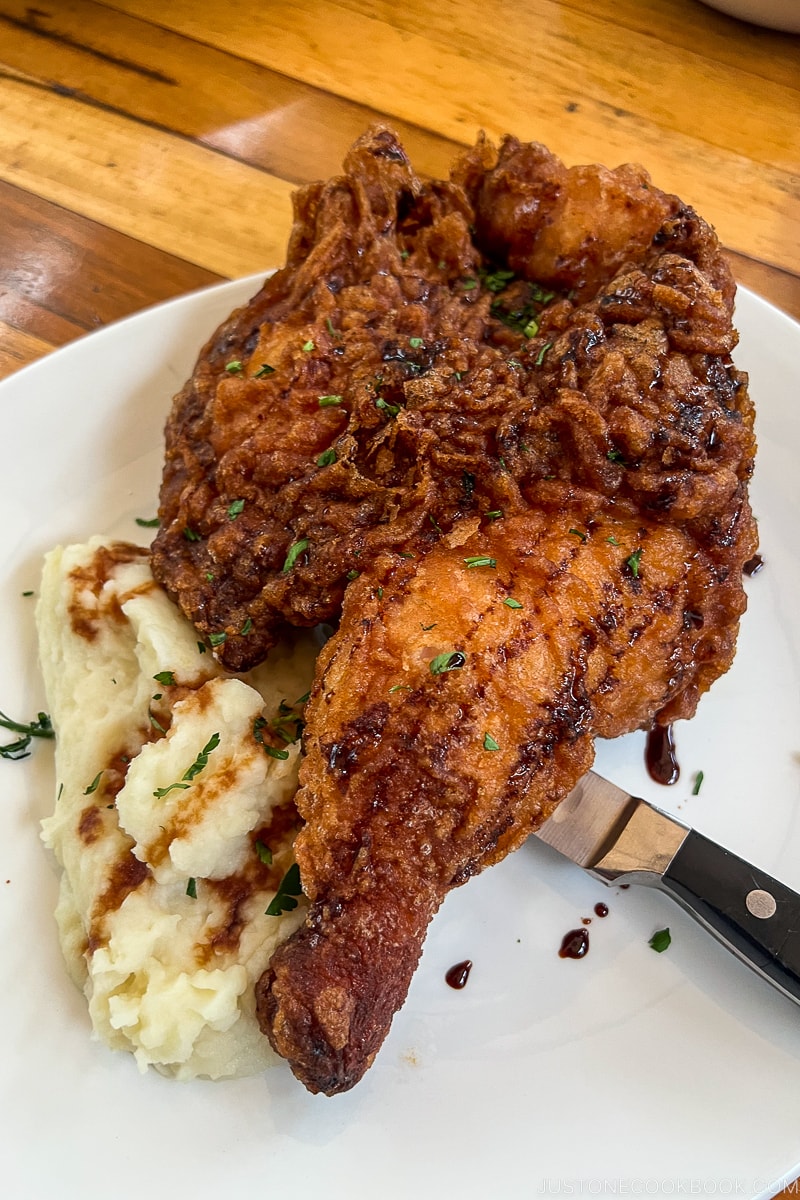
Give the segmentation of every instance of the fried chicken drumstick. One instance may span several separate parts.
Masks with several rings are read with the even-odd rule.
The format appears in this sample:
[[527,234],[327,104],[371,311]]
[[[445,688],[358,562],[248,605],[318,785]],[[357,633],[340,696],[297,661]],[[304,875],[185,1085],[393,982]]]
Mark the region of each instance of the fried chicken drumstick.
[[456,163],[450,181],[421,183],[392,132],[378,127],[354,145],[341,177],[299,193],[287,265],[212,338],[170,415],[154,570],[228,667],[241,670],[261,659],[284,625],[341,620],[321,656],[307,713],[296,854],[311,909],[305,925],[277,951],[256,992],[261,1026],[307,1088],[332,1094],[354,1086],[373,1059],[407,990],[429,922],[448,890],[514,849],[544,820],[592,762],[594,739],[693,714],[699,697],[731,663],[744,599],[740,570],[757,545],[746,492],[756,446],[746,378],[732,366],[734,286],[713,232],[691,209],[653,187],[641,168],[565,167],[542,147],[506,139],[497,151],[483,140]]

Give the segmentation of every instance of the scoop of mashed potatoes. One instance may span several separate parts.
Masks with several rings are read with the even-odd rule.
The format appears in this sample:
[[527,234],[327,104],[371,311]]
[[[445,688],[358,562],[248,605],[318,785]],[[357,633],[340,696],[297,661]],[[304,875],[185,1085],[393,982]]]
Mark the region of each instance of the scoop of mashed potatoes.
[[143,1072],[149,1065],[176,1078],[235,1076],[259,1071],[277,1060],[255,1021],[254,986],[277,945],[300,924],[305,914],[291,851],[298,818],[294,806],[303,707],[319,645],[311,634],[296,635],[253,672],[237,677],[225,672],[150,575],[147,551],[130,544],[93,539],[87,543],[54,550],[46,558],[37,614],[42,670],[56,741],[57,796],[53,815],[43,822],[43,838],[62,870],[56,919],[69,972],[86,995],[95,1033],[114,1048],[131,1051]]

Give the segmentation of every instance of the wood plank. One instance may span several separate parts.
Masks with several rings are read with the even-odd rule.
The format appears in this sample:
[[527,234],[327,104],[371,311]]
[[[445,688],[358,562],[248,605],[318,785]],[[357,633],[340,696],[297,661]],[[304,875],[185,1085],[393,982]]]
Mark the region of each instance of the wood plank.
[[28,333],[16,329],[0,319],[0,380],[23,367],[41,358],[52,349],[51,344]]
[[245,275],[282,261],[291,220],[291,185],[258,169],[159,130],[148,129],[146,140],[140,127],[120,115],[57,95],[37,84],[0,76],[0,178],[192,263],[225,276]]
[[90,330],[172,297],[219,281],[221,276],[87,220],[16,187],[0,182],[0,320],[51,345],[60,345]]
[[[798,123],[784,119],[797,103],[797,92],[768,78],[768,51],[758,54],[759,72],[749,70],[749,52],[738,70],[689,52],[677,57],[674,48],[635,30],[622,40],[611,23],[544,0],[532,0],[510,23],[493,0],[443,0],[416,6],[415,29],[400,28],[402,9],[384,2],[371,8],[379,17],[352,10],[365,0],[346,0],[321,7],[317,0],[299,0],[290,7],[271,6],[267,18],[257,0],[246,0],[224,10],[210,0],[174,0],[159,18],[172,29],[266,64],[279,63],[288,74],[420,125],[435,121],[437,132],[458,141],[469,140],[482,125],[494,134],[513,128],[522,137],[543,140],[570,162],[644,160],[659,185],[679,193],[702,211],[734,250],[800,272],[800,246],[793,234],[800,222],[800,186],[786,162],[798,163]],[[146,17],[149,0],[115,0],[113,8]],[[612,10],[607,0],[596,11],[609,16]]]
[[[185,136],[263,168],[279,178],[298,184],[337,173],[346,149],[364,129],[382,115],[375,110],[297,81],[266,67],[110,9],[94,0],[65,0],[47,11],[31,7],[22,0],[0,0],[0,56],[5,65],[47,86]],[[399,120],[397,127],[419,170],[436,177],[447,171],[455,151],[454,142]]]

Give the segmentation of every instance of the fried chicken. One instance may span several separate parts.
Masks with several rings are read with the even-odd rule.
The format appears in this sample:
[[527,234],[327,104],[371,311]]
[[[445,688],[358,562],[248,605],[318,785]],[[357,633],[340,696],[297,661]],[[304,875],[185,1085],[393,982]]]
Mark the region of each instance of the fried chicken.
[[756,445],[745,377],[732,365],[734,285],[712,230],[690,208],[655,188],[642,168],[566,167],[542,147],[505,139],[498,151],[482,139],[456,163],[450,181],[420,182],[392,132],[378,127],[355,144],[342,177],[300,191],[287,264],[210,341],[170,416],[154,570],[228,667],[244,670],[280,636],[281,625],[341,621],[321,657],[310,701],[298,807],[306,823],[295,845],[304,889],[313,904],[306,924],[276,953],[256,992],[261,1026],[309,1090],[334,1093],[351,1087],[369,1066],[406,994],[428,924],[447,891],[512,850],[543,821],[591,763],[593,739],[693,714],[699,697],[731,663],[744,599],[740,570],[757,545],[746,493]]

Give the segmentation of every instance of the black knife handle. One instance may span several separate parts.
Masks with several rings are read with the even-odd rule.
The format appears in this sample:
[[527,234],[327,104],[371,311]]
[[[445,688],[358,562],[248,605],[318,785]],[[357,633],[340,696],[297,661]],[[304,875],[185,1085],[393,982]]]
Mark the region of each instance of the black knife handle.
[[794,1000],[800,1002],[800,896],[783,884],[695,831],[690,831],[662,876],[661,886],[741,959]]

